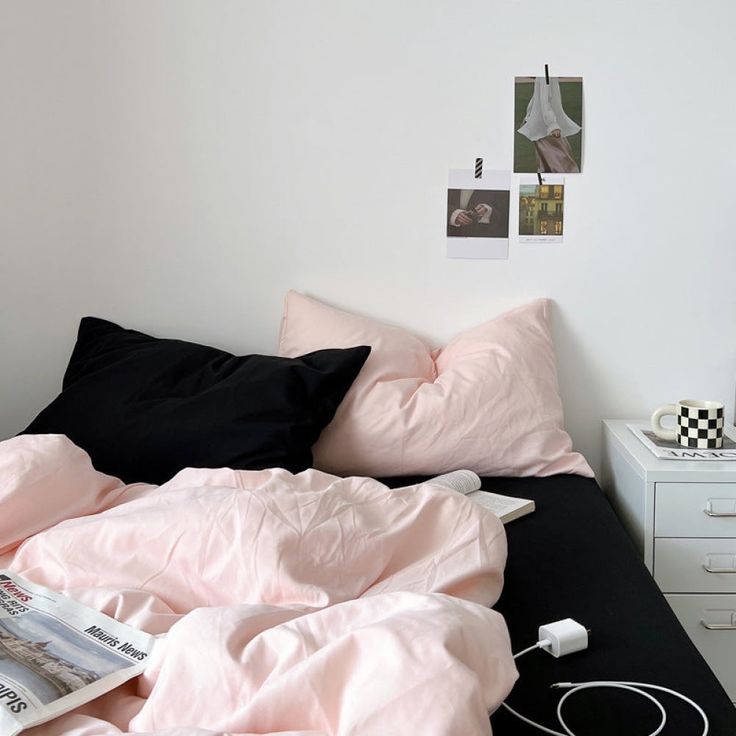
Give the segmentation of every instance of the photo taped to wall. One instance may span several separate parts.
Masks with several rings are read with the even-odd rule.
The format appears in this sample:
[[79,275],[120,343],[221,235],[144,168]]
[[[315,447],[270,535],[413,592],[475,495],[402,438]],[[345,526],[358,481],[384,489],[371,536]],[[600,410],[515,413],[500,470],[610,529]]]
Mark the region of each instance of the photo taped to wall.
[[515,96],[514,173],[579,173],[582,168],[581,162],[583,129],[582,114],[582,77],[550,77],[548,82],[544,77],[515,77]]
[[564,232],[564,177],[545,174],[540,185],[537,177],[525,176],[520,178],[519,189],[519,218],[518,231],[520,243],[553,243],[562,241]]
[[508,232],[509,190],[473,189],[463,189],[449,188],[448,192],[447,237],[467,237],[508,238]]
[[449,176],[445,217],[447,241],[447,256],[453,258],[508,258],[510,191],[510,172],[487,171],[477,178],[471,170],[452,170]]

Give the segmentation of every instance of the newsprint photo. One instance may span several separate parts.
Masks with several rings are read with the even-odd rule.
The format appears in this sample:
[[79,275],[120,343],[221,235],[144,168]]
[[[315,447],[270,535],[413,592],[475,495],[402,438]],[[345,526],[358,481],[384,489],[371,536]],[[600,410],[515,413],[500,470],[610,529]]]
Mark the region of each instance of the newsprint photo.
[[0,570],[0,735],[14,736],[24,729],[52,719],[93,699],[141,673],[156,643],[156,638],[82,605],[61,594],[34,584],[8,571]]

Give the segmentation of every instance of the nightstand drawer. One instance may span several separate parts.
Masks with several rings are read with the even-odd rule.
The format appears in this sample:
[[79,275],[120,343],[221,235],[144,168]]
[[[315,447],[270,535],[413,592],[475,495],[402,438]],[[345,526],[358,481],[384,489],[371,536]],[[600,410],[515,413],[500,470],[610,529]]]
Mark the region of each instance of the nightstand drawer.
[[697,539],[675,538],[656,538],[655,542],[654,565],[654,578],[661,590],[670,593],[678,592],[689,593],[736,593],[736,539],[712,538]]
[[658,483],[655,487],[655,537],[736,537],[736,483]]
[[673,594],[665,597],[693,642],[710,666],[732,700],[736,700],[736,595],[683,595]]

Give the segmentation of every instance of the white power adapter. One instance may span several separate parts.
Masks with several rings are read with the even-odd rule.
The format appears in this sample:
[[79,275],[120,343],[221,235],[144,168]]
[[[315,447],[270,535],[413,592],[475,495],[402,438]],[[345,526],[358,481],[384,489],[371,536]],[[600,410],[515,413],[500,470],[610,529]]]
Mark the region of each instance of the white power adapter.
[[[556,689],[564,689],[568,691],[560,698],[557,708],[557,718],[565,733],[558,731],[538,723],[517,712],[505,701],[501,705],[517,718],[529,725],[553,736],[574,736],[573,732],[565,722],[562,715],[563,705],[570,696],[585,689],[602,687],[623,689],[637,694],[654,703],[661,713],[661,720],[657,729],[652,732],[652,736],[661,732],[665,725],[667,718],[664,706],[646,690],[660,691],[676,697],[693,707],[702,719],[704,727],[701,736],[709,736],[709,722],[706,714],[700,706],[688,697],[674,690],[656,684],[635,682],[600,680],[580,683],[564,682],[553,683],[550,687]],[[568,618],[544,625],[539,627],[537,643],[513,655],[514,660],[536,649],[543,649],[557,658],[572,653],[587,649],[588,645],[589,630],[572,619]]]
[[583,650],[588,647],[588,632],[586,628],[572,619],[568,618],[541,626],[538,631],[539,647],[557,657]]

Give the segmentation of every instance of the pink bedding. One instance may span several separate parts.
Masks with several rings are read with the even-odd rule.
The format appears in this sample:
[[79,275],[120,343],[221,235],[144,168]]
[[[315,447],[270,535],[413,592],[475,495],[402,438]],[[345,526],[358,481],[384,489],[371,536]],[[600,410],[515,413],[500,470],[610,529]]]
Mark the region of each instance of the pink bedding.
[[151,633],[165,634],[145,674],[80,709],[27,732],[36,735],[99,736],[109,734],[312,734],[463,736],[491,733],[488,717],[509,692],[517,676],[503,618],[488,608],[500,595],[506,551],[505,531],[496,517],[458,493],[427,484],[392,490],[366,477],[342,479],[312,470],[295,475],[282,471],[184,470],[163,486],[127,485],[93,470],[87,455],[62,436],[23,436],[0,443],[0,565]]

